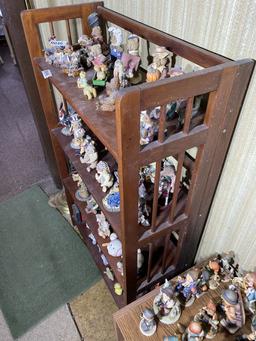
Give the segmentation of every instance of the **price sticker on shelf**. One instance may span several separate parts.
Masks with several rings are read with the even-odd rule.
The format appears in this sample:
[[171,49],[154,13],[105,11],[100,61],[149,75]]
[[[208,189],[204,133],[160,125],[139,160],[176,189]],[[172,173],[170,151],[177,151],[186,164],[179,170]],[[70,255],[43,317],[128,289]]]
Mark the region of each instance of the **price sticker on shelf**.
[[52,74],[50,70],[48,68],[47,70],[43,70],[42,73],[42,74],[45,80],[46,79],[50,77],[52,77]]

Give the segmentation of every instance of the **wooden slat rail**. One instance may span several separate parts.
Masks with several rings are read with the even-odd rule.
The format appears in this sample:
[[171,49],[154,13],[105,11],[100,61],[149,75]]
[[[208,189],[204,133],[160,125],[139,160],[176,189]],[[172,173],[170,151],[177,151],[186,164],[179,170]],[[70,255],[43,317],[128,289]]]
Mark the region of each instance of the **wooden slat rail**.
[[164,46],[174,53],[204,67],[207,67],[227,62],[229,59],[206,50],[183,40],[170,35],[166,33],[141,23],[135,20],[129,18],[118,13],[103,7],[99,6],[97,9],[97,11],[102,17],[105,20],[115,24],[151,42],[160,46]]

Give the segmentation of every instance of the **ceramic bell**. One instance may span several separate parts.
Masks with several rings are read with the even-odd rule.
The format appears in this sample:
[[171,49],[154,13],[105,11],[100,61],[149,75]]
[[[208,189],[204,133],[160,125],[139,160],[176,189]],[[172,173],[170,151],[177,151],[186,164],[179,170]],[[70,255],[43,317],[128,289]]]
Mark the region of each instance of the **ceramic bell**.
[[140,317],[141,319],[139,327],[142,334],[146,336],[152,336],[155,332],[157,328],[157,326],[155,320],[155,315],[153,310],[151,309],[145,309],[142,313]]
[[112,175],[110,172],[109,166],[108,166],[107,162],[101,161],[99,163],[98,161],[96,168],[96,172],[95,177],[98,182],[101,186],[102,187],[102,191],[105,192],[110,188],[113,186],[113,180],[114,180]]
[[158,317],[161,322],[165,324],[172,324],[178,321],[179,317],[180,319],[181,311],[180,304],[178,300],[176,299],[174,290],[170,282],[166,279],[164,285],[160,288],[160,292],[155,298],[153,304],[153,308],[155,313]]

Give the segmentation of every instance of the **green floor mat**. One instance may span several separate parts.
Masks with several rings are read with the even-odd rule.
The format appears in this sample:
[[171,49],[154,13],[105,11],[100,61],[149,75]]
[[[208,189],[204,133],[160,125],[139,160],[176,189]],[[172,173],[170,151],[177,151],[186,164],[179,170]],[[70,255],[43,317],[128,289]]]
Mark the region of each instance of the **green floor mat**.
[[86,247],[71,227],[56,209],[49,207],[47,202],[48,198],[39,187],[34,186],[6,202],[0,204],[0,300],[1,308],[12,334],[15,338],[21,335],[49,314],[88,288],[100,279],[100,275]]

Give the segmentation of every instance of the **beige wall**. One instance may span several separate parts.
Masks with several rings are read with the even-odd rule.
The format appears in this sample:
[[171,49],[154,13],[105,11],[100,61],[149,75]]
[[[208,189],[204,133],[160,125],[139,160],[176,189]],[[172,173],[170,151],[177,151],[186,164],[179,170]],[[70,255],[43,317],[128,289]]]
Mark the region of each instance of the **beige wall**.
[[[232,249],[236,252],[243,267],[247,269],[254,268],[256,264],[256,159],[256,79],[254,75],[249,89],[232,142],[231,146],[214,200],[198,253],[198,258],[204,257],[216,251],[223,251]],[[222,54],[233,59],[250,58],[256,58],[256,0],[136,0],[105,0],[105,6],[138,20],[218,53]],[[74,0],[35,0],[35,6],[44,7],[48,5],[59,5],[83,2]]]

